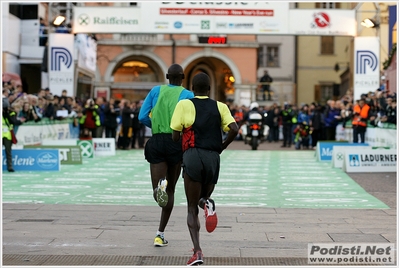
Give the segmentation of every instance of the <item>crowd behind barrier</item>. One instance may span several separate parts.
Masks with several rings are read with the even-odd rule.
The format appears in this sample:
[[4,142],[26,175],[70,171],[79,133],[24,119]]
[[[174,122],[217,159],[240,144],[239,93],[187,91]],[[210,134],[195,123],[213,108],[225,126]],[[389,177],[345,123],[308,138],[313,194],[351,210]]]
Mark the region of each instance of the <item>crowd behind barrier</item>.
[[[286,103],[282,106],[277,103],[267,106],[260,106],[256,110],[264,115],[264,123],[268,128],[267,142],[277,142],[283,139],[283,148],[287,139],[288,146],[295,145],[296,149],[304,148],[314,149],[318,141],[337,140],[345,140],[353,142],[353,129],[357,127],[352,125],[357,120],[358,114],[354,111],[361,99],[368,108],[367,116],[364,120],[365,135],[367,139],[372,139],[377,140],[379,137],[373,138],[374,133],[384,132],[389,133],[393,131],[396,135],[397,114],[396,111],[396,93],[391,93],[380,88],[372,92],[368,92],[368,94],[362,94],[360,99],[353,100],[353,92],[349,90],[345,95],[338,99],[331,99],[327,100],[325,105],[315,102],[298,106],[294,104]],[[249,113],[251,108],[244,106],[238,106],[230,102],[230,109],[238,124],[241,126],[245,123],[245,115]],[[242,140],[242,135],[237,137]],[[377,132],[372,129],[379,129]],[[394,144],[396,149],[396,140]]]
[[[100,98],[83,100],[68,95],[66,90],[59,96],[53,95],[49,89],[42,89],[36,94],[26,94],[23,90],[22,84],[11,81],[3,81],[3,98],[8,98],[11,108],[23,123],[19,127],[15,126],[15,132],[21,144],[35,144],[43,138],[61,139],[66,138],[114,138],[117,143],[117,149],[144,148],[145,138],[150,133],[146,127],[138,121],[138,116],[143,100],[137,100],[133,101],[125,99],[120,100]],[[269,106],[258,106],[258,111],[264,115],[264,123],[268,129],[267,142],[278,142],[290,135],[290,145],[297,145],[307,139],[307,144],[304,148],[314,149],[317,141],[330,140],[344,140],[352,141],[352,121],[354,117],[354,107],[359,100],[353,100],[353,91],[348,91],[345,95],[336,100],[330,99],[324,105],[316,102],[298,105],[289,103],[280,104],[274,103]],[[396,130],[397,117],[396,110],[396,93],[390,93],[382,89],[377,90],[361,96],[369,107],[366,135],[368,139],[373,139],[371,133],[381,133],[372,129],[378,129],[383,131]],[[231,112],[239,126],[245,123],[246,116],[250,110],[249,107],[236,105],[233,101],[228,101]],[[286,129],[289,124],[289,132],[283,134],[281,129]],[[239,133],[237,139],[243,138]]]

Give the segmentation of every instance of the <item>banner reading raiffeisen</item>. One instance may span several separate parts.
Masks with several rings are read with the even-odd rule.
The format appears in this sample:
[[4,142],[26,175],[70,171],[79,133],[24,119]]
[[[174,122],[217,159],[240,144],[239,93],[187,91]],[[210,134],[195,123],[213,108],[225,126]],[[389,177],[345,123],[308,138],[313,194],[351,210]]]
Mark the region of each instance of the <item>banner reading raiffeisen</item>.
[[380,43],[378,37],[355,37],[354,44],[354,79],[353,83],[354,87],[354,99],[357,100],[361,98],[361,94],[366,94],[370,91],[373,92],[380,87]]
[[74,96],[74,61],[73,57],[74,49],[74,35],[65,33],[51,33],[49,36],[48,62],[49,84],[52,94],[60,96],[62,94],[62,90],[67,90],[67,96]]
[[[95,7],[90,6],[86,7],[73,7],[73,26],[72,31],[75,33],[138,33],[142,32],[141,28],[143,24],[141,20],[141,12],[139,8],[135,7],[118,7],[108,6],[104,7],[98,6]],[[143,14],[144,18],[149,18],[148,14]]]

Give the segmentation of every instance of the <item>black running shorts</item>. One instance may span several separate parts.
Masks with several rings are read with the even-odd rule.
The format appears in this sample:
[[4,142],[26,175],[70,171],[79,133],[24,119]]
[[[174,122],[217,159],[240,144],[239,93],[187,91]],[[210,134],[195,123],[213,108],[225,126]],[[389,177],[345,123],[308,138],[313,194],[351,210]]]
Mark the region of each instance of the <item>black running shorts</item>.
[[182,148],[182,144],[181,140],[175,143],[172,139],[172,134],[154,134],[146,143],[144,152],[145,158],[149,163],[156,164],[163,162],[167,162],[168,165],[175,165],[182,161],[182,154],[183,156]]
[[204,184],[217,184],[220,168],[220,156],[218,152],[214,151],[206,150],[198,148],[190,148],[184,152],[183,157],[183,162],[182,166],[183,168],[183,172],[187,174],[192,180],[200,182]]

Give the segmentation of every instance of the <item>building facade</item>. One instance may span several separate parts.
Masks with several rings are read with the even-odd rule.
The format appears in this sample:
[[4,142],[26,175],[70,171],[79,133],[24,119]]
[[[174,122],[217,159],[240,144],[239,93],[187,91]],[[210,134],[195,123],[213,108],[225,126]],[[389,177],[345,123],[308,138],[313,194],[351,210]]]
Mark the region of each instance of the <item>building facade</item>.
[[[273,102],[259,102],[265,106],[275,102],[281,105],[285,102],[299,105],[316,101],[322,103],[331,98],[338,98],[351,89],[353,77],[353,36],[327,36],[230,34],[222,35],[114,33],[95,34],[97,42],[96,61],[96,70],[92,71],[79,67],[76,61],[78,51],[74,52],[75,66],[75,95],[81,98],[100,96],[112,97],[117,99],[126,98],[133,100],[142,100],[154,85],[167,83],[166,76],[167,68],[173,63],[178,63],[184,68],[185,78],[183,86],[190,88],[192,77],[198,72],[206,72],[211,78],[212,84],[211,97],[220,101],[232,101],[239,105],[247,105],[251,102],[259,99],[258,82],[266,69],[274,80],[271,86],[273,93]],[[25,91],[35,93],[46,85],[46,74],[45,46],[40,44],[40,16],[46,22],[47,32],[51,33],[56,30],[52,25],[53,18],[60,12],[71,22],[73,6],[100,6],[105,9],[111,6],[128,7],[138,6],[139,2],[123,2],[30,3],[21,4],[2,2],[2,70],[19,74],[25,84]],[[381,41],[381,61],[388,57],[388,40],[385,19],[387,15],[386,7],[395,3],[379,3],[319,2],[291,2],[288,8],[308,10],[335,9],[356,10],[358,22],[377,13],[382,20],[378,31],[358,26],[358,36],[379,36]]]

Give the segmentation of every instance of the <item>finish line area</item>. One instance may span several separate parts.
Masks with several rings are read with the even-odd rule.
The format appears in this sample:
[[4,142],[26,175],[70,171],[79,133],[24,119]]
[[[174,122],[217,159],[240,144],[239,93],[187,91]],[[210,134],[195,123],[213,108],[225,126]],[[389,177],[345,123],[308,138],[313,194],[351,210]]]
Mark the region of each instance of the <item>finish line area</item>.
[[[212,196],[218,206],[235,207],[295,208],[384,209],[390,208],[381,201],[368,193],[345,173],[342,169],[333,168],[330,163],[318,162],[314,155],[314,151],[260,151],[226,150],[221,155],[221,167],[219,179]],[[93,204],[152,206],[158,206],[153,199],[149,167],[142,150],[133,150],[127,151],[117,150],[115,156],[99,156],[92,159],[84,158],[82,165],[61,165],[61,171],[43,172],[26,172],[20,171],[13,173],[3,172],[2,181],[3,190],[2,195],[3,203],[34,204]],[[175,201],[175,206],[186,206],[183,181],[181,176],[176,186]]]

